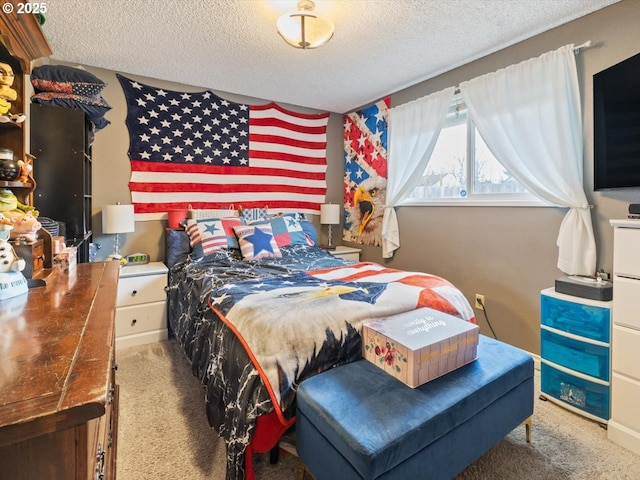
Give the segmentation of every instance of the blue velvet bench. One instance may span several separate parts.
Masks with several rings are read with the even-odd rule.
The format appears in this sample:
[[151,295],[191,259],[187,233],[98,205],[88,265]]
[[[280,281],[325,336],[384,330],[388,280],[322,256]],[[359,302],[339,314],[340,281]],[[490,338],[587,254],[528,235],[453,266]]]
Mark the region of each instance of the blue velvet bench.
[[296,440],[297,453],[316,480],[385,479],[450,479],[463,470],[520,424],[525,423],[527,438],[529,442],[534,397],[533,361],[530,355],[517,348],[481,335],[477,360],[415,389],[409,387],[364,359],[311,377],[300,384],[297,397]]

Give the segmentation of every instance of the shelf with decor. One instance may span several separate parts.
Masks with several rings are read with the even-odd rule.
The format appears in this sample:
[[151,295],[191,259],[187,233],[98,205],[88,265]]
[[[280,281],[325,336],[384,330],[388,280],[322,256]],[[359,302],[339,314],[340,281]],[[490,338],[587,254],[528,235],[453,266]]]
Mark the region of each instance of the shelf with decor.
[[[30,125],[27,115],[28,98],[26,85],[32,66],[33,60],[51,55],[52,51],[41,28],[37,16],[30,14],[17,14],[15,7],[12,12],[0,14],[0,192],[6,217],[10,216],[9,212],[21,215],[27,207],[33,208],[36,184],[33,175],[35,157],[28,152]],[[13,234],[20,234],[12,238],[13,246],[26,263],[23,273],[27,278],[35,278],[42,275],[43,268],[50,268],[52,260],[51,236],[45,229],[39,229],[36,241],[28,236],[23,237],[14,225]],[[28,224],[20,222],[21,227],[34,228],[30,233],[35,233],[38,225],[36,219],[30,219]],[[14,0],[5,0],[4,4],[18,5]]]
[[[32,61],[39,58],[50,56],[52,51],[36,16],[31,14],[17,14],[15,7],[12,12],[0,14],[0,63],[5,65],[0,65],[0,113],[2,114],[0,124],[0,148],[11,152],[14,162],[23,161],[32,165],[34,157],[27,152],[29,125],[26,113],[28,102],[25,85],[26,77],[31,71]],[[29,205],[33,205],[33,192],[36,184],[31,174],[26,181],[13,182],[25,172],[19,172],[12,178],[15,168],[10,168],[8,175],[1,178],[0,188],[12,190],[20,202]],[[15,6],[17,2],[13,0],[4,3],[11,3]]]

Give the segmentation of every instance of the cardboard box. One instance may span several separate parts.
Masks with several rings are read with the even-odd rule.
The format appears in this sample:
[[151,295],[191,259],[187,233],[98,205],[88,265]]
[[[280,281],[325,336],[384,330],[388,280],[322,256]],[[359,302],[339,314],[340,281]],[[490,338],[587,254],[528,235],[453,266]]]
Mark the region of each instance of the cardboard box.
[[363,357],[411,387],[414,388],[471,362],[477,358],[477,349],[479,334],[479,326],[433,309],[422,308],[416,310],[377,321],[365,322],[362,327]]
[[73,246],[71,247],[66,247],[62,252],[58,253],[54,256],[53,263],[54,268],[61,268],[64,272],[68,272],[75,269],[77,262],[77,247]]

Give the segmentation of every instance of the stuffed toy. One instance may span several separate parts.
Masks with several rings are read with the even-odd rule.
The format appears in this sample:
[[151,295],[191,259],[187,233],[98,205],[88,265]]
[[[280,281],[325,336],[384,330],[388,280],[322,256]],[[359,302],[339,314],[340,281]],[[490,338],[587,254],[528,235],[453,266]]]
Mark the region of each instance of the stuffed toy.
[[26,160],[18,160],[17,164],[20,168],[20,173],[18,177],[14,181],[26,183],[30,181],[29,177],[33,171],[33,167],[31,163],[31,160],[27,158]]
[[0,214],[0,301],[9,298],[17,296],[28,292],[28,283],[22,272],[26,265],[25,260],[18,257],[13,247],[8,240],[13,227],[11,223],[4,215]]
[[32,206],[20,203],[11,189],[0,189],[0,212],[1,212],[7,215],[11,215],[15,216],[22,213],[31,212],[36,218],[40,213]]
[[14,73],[11,66],[8,64],[0,62],[0,122],[4,123],[9,122],[19,123],[23,122],[27,117],[23,114],[10,114],[9,111],[11,108],[11,102],[16,100],[18,96],[17,91],[10,87],[12,87],[14,80]]
[[33,215],[31,211],[25,213],[21,212],[16,215],[12,212],[5,212],[5,216],[8,216],[12,222],[13,228],[10,232],[10,238],[15,239],[19,238],[24,239],[27,243],[31,243],[37,241],[37,233],[42,227],[41,223]]

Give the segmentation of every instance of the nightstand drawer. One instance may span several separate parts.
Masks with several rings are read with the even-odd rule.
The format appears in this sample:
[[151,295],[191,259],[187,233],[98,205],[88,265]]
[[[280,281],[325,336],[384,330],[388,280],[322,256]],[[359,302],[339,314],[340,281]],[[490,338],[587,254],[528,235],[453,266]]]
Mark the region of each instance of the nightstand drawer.
[[328,250],[333,256],[348,260],[356,261],[360,261],[360,256],[361,250],[357,248],[350,247],[344,246],[338,246],[333,250]]
[[120,278],[118,286],[117,303],[118,308],[119,307],[166,300],[166,295],[165,288],[167,280],[166,275],[148,275],[146,276]]
[[118,338],[150,331],[165,329],[167,328],[166,324],[167,306],[166,301],[161,301],[137,306],[117,307],[115,317],[116,335]]

